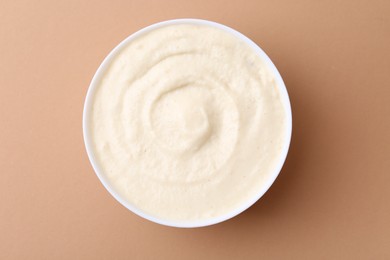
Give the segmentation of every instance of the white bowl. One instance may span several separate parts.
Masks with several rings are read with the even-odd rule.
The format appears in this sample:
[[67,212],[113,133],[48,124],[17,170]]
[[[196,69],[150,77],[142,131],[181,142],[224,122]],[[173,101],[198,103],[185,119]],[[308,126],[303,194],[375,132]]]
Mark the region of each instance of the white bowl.
[[[189,228],[192,227],[199,227],[211,225],[227,220],[241,213],[254,204],[271,186],[277,177],[285,161],[288,151],[290,143],[292,130],[292,119],[291,108],[288,94],[284,83],[277,69],[270,59],[261,48],[248,38],[234,29],[218,23],[205,20],[195,19],[176,19],[157,23],[144,28],[131,35],[124,40],[112,50],[99,67],[92,80],[88,90],[84,106],[83,117],[83,135],[87,153],[90,161],[96,174],[104,186],[115,199],[128,209],[140,216],[153,222],[168,226]],[[254,197],[230,213],[220,217],[199,221],[182,222],[178,223],[157,218],[146,213],[132,205],[120,195],[115,190],[110,184],[96,162],[91,143],[90,127],[88,123],[90,116],[93,96],[97,85],[112,59],[129,43],[141,35],[155,29],[169,25],[176,25],[178,24],[186,24],[205,25],[215,27],[223,30],[235,36],[244,41],[253,48],[266,64],[275,77],[276,81],[286,113],[287,129],[285,133],[285,141],[278,164],[271,176]]]

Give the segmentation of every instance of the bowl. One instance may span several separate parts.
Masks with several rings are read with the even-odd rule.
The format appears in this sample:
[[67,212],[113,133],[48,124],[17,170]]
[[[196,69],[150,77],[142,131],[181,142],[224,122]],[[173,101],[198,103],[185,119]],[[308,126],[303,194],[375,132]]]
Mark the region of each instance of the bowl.
[[[260,47],[247,37],[234,29],[218,23],[206,20],[196,19],[175,19],[161,22],[148,26],[132,34],[124,40],[111,51],[101,64],[94,76],[91,82],[86,96],[83,113],[83,133],[86,150],[91,164],[98,178],[112,196],[125,207],[134,213],[146,219],[159,224],[175,227],[189,228],[206,226],[216,224],[232,218],[239,214],[247,209],[263,196],[273,183],[279,174],[286,158],[290,144],[292,128],[292,119],[291,108],[288,94],[284,83],[281,76],[272,61]],[[165,26],[183,24],[204,25],[219,28],[229,33],[247,43],[259,55],[273,75],[286,113],[286,123],[285,140],[278,163],[271,175],[255,196],[234,210],[220,217],[197,221],[181,222],[172,221],[155,217],[144,212],[130,203],[125,199],[113,188],[100,168],[98,164],[92,148],[91,131],[88,120],[91,114],[92,100],[98,84],[111,61],[125,46],[135,39],[144,34],[151,31]]]

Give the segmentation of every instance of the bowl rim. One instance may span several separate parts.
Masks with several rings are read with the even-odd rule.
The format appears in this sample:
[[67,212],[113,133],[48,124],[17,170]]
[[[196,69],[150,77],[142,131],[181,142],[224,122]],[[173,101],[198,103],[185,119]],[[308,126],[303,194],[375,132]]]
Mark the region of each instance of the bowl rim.
[[[82,125],[85,148],[90,162],[96,174],[100,181],[109,193],[123,206],[137,215],[143,218],[162,225],[183,228],[189,228],[202,227],[216,224],[232,218],[238,215],[250,207],[257,201],[267,192],[278,176],[283,166],[287,156],[291,141],[292,131],[292,115],[290,99],[284,82],[278,70],[266,53],[255,43],[250,39],[241,33],[225,25],[208,20],[189,18],[183,18],[179,19],[175,19],[158,22],[143,28],[128,36],[115,47],[110,52],[104,59],[95,73],[89,86],[84,103]],[[146,213],[134,206],[120,195],[111,185],[103,173],[98,164],[93,151],[89,121],[91,112],[93,98],[98,84],[114,57],[132,41],[138,37],[153,30],[170,25],[177,25],[180,24],[185,24],[202,25],[214,27],[221,29],[237,37],[248,44],[261,58],[274,76],[285,111],[286,115],[286,121],[285,142],[282,148],[279,160],[273,172],[255,196],[239,207],[227,214],[221,216],[203,220],[189,221],[175,221],[159,218]]]

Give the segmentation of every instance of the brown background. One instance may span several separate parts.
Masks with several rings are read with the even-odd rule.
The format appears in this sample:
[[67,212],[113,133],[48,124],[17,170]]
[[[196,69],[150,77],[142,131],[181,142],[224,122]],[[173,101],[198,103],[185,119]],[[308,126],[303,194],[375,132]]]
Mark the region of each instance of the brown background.
[[[141,1],[20,1],[2,0],[0,7],[0,259],[390,259],[390,1],[221,1]],[[293,140],[286,164],[275,184],[263,198],[246,212],[231,220],[214,226],[196,229],[179,229],[161,226],[142,219],[127,210],[113,199],[99,182],[90,165],[83,144],[81,123],[84,98],[90,81],[99,64],[112,48],[127,36],[143,27],[162,20],[189,17],[210,19],[235,28],[254,40],[267,52],[281,72],[290,94],[293,111]]]

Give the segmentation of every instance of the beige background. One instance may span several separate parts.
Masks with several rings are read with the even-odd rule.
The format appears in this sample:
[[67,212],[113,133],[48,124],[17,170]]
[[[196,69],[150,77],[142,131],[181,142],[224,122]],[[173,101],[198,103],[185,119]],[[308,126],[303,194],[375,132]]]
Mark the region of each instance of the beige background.
[[[390,5],[390,1],[241,1],[166,1],[21,1],[1,0],[0,8],[0,259],[390,259]],[[81,124],[84,98],[90,81],[99,64],[112,48],[127,36],[143,27],[162,20],[188,17],[210,19],[235,28],[254,40],[267,52],[281,72],[290,94],[293,111],[293,140],[287,162],[275,184],[261,200],[243,214],[222,224],[200,229],[177,229],[154,224],[131,213],[113,199],[99,182],[90,165],[84,149]]]

